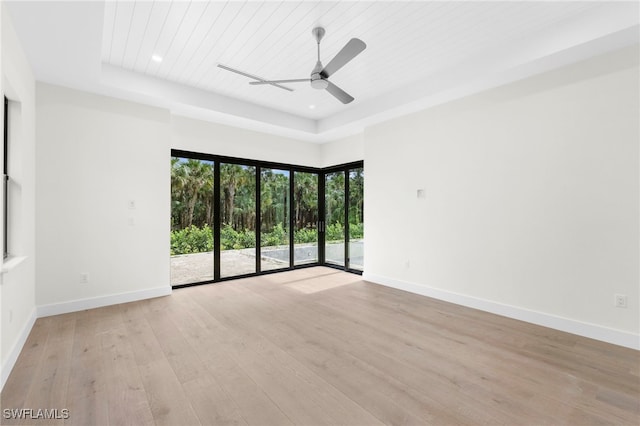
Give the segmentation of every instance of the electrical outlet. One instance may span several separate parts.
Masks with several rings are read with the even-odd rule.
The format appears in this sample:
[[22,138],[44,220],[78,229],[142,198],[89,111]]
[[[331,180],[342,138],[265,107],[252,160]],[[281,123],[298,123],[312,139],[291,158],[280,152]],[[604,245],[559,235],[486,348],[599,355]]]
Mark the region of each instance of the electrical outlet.
[[616,294],[614,295],[615,301],[615,306],[619,308],[627,308],[627,296],[625,295],[620,294]]
[[87,284],[89,281],[89,275],[86,273],[81,273],[80,276],[80,283],[83,284]]

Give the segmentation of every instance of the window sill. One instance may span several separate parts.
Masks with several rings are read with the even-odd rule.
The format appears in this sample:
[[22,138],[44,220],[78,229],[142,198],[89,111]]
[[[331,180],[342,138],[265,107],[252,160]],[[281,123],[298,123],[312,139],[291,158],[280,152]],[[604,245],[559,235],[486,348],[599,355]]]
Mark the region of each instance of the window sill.
[[4,260],[4,261],[0,270],[0,274],[3,275],[8,273],[15,268],[25,260],[28,258],[25,256],[11,256]]

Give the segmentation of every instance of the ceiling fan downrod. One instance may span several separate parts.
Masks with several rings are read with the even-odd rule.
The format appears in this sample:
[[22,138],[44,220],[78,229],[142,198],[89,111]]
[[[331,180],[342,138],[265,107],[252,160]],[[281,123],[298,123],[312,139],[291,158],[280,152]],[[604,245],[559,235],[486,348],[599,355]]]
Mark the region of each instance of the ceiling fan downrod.
[[329,83],[320,74],[324,67],[323,66],[320,59],[320,43],[325,34],[325,29],[321,27],[317,27],[312,30],[312,33],[317,42],[317,62],[311,73],[311,87],[315,89],[322,90],[326,89]]

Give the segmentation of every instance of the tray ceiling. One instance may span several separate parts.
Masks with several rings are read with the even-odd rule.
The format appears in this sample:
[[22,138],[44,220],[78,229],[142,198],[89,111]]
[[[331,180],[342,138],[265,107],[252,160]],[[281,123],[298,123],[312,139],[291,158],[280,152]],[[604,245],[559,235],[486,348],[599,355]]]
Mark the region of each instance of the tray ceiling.
[[[462,96],[638,42],[638,4],[634,2],[324,2],[265,1],[261,2],[140,1],[54,2],[9,2],[9,10],[39,80],[169,107],[176,113],[318,141],[327,140],[360,130],[366,124]],[[327,30],[321,45],[321,60],[326,64],[350,38],[358,37],[368,45],[365,51],[331,77],[331,81],[356,98],[352,104],[344,105],[324,91],[312,89],[307,83],[290,83],[293,93],[270,86],[250,86],[248,78],[217,68],[220,63],[269,79],[307,78],[316,61],[316,46],[310,29],[321,25]]]

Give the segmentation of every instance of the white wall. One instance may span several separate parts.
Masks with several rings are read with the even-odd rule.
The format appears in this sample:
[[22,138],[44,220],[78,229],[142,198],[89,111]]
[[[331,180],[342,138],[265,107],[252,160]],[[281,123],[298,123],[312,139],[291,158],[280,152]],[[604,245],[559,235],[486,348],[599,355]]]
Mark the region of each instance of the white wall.
[[322,162],[321,151],[321,145],[286,138],[244,129],[237,128],[214,123],[173,116],[171,130],[172,137],[171,148],[241,158],[275,162],[314,167],[320,167]]
[[[169,293],[169,220],[170,150],[169,113],[164,110],[39,83],[37,87],[37,173],[38,207],[36,225],[38,265],[36,299],[41,315],[112,303],[122,300],[118,295],[128,294],[125,300]],[[81,274],[88,274],[88,283],[81,283]],[[130,208],[129,201],[134,201],[135,208]]]
[[[36,295],[39,316],[48,315],[169,293],[170,148],[237,157],[312,166],[319,166],[321,162],[320,145],[302,142],[246,130],[171,115],[169,111],[50,85],[37,83],[37,109],[38,212],[37,217],[38,281]],[[81,283],[82,274],[88,274],[89,283]],[[135,209],[129,208],[129,201],[135,201]]]
[[[1,22],[2,92],[10,101],[10,122],[9,171],[11,176],[9,198],[11,202],[9,220],[9,259],[1,261],[3,271],[0,280],[0,390],[4,384],[28,334],[35,319],[35,198],[35,83],[33,75],[16,35],[9,17],[2,3]],[[0,208],[0,224],[4,212]]]
[[[638,46],[490,91],[477,96],[374,126],[365,130],[365,157],[366,171],[365,204],[366,241],[365,278],[375,281],[629,346],[639,347],[639,155]],[[614,307],[614,292],[628,295],[628,309]],[[417,198],[417,189],[425,189],[425,199]]]
[[364,159],[364,133],[359,133],[354,135],[350,136],[326,143],[321,145],[322,155],[322,167],[326,167],[360,161]]

